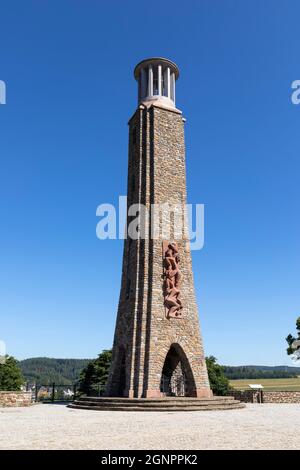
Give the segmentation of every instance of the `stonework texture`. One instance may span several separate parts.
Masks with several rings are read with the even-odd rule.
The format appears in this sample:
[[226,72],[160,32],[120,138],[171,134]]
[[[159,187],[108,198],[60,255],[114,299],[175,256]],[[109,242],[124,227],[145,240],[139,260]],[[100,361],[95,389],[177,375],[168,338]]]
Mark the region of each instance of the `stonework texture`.
[[[150,225],[144,224],[146,239],[125,239],[124,248],[121,287],[113,350],[113,356],[106,394],[112,396],[143,397],[154,397],[161,396],[160,385],[163,368],[167,354],[172,346],[180,358],[181,365],[188,379],[187,396],[211,397],[205,359],[199,327],[198,314],[195,296],[190,248],[186,225],[180,237],[172,230],[169,240],[177,243],[180,255],[182,318],[166,318],[163,287],[163,265],[162,246],[165,239],[161,236],[151,240],[150,232],[153,214],[151,214]],[[150,212],[151,204],[186,204],[186,196],[184,124],[181,112],[177,109],[171,110],[153,104],[149,108],[141,104],[129,122],[128,207],[132,204],[144,204]],[[128,216],[128,225],[132,219]]]
[[[263,403],[300,403],[300,391],[263,391],[262,395],[263,399]],[[243,402],[250,403],[254,403],[258,401],[258,395],[256,391],[250,390],[245,390],[241,391],[238,390],[234,391],[230,391],[230,395],[234,396],[237,399]]]
[[17,407],[30,406],[32,403],[32,397],[31,392],[6,391],[0,391],[0,407]]
[[267,392],[263,392],[263,399],[264,403],[300,403],[300,392],[284,391],[286,392],[280,391],[276,392],[266,391]]

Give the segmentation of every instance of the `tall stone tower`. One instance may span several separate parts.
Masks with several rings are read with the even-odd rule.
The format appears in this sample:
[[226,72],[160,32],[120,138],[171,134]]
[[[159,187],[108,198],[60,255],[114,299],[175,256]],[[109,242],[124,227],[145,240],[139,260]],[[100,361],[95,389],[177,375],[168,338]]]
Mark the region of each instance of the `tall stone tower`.
[[[133,238],[129,237],[125,240],[124,247],[121,288],[113,348],[113,355],[106,393],[107,396],[139,397],[184,396],[210,398],[211,394],[199,326],[197,306],[195,297],[190,247],[186,225],[179,236],[172,224],[167,240],[163,234],[153,237],[153,222],[159,220],[159,230],[164,223],[164,214],[155,219],[152,205],[186,205],[185,147],[184,138],[184,119],[181,111],[175,107],[175,83],[179,75],[178,67],[168,59],[152,58],[141,61],[135,68],[134,75],[138,83],[138,107],[129,121],[128,207],[134,204],[143,205],[149,213],[148,224],[145,217],[140,216],[140,234]],[[129,211],[127,226],[133,221]]]

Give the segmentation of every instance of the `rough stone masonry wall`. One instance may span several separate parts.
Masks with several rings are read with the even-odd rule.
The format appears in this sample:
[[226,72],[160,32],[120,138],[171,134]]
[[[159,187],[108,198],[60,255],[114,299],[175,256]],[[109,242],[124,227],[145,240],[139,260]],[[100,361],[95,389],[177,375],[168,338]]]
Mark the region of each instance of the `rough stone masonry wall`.
[[6,391],[0,391],[0,407],[17,407],[30,406],[32,402],[32,396],[31,392]]
[[300,403],[300,391],[269,391],[264,391],[263,394],[264,403]]
[[[177,240],[181,259],[180,266],[182,274],[181,291],[183,306],[183,315],[181,319],[167,319],[164,306],[162,244],[164,237],[154,240],[149,239],[125,240],[121,290],[114,341],[113,356],[106,394],[110,396],[119,396],[123,394],[130,397],[152,396],[160,396],[160,380],[165,359],[172,344],[178,345],[192,370],[195,381],[193,395],[207,397],[211,396],[206,367],[201,335],[199,330],[198,313],[194,290],[194,285],[189,241],[185,236],[178,238],[170,233],[170,239]],[[177,110],[167,110],[157,106],[146,107],[141,105],[129,122],[128,203],[143,203],[149,210],[152,203],[162,203],[184,204],[186,199],[184,124],[181,112]],[[125,364],[125,380],[121,379],[122,357]]]
[[[300,403],[300,391],[263,391],[263,403]],[[236,390],[230,392],[230,395],[243,402],[250,403],[257,403],[258,399],[257,392],[250,390]]]
[[[150,393],[159,389],[159,385],[164,361],[171,345],[176,344],[180,346],[186,356],[193,373],[196,388],[195,395],[206,397],[210,396],[210,392],[201,335],[199,329],[198,311],[196,303],[189,241],[185,231],[180,238],[174,237],[178,245],[180,257],[180,267],[182,275],[181,286],[181,297],[183,305],[182,319],[167,319],[165,314],[162,281],[163,270],[162,263],[162,239],[154,240],[153,245],[152,276],[151,329],[149,341],[149,358],[148,389]],[[150,111],[152,115],[153,169],[153,194],[155,203],[186,204],[186,196],[184,124],[181,114],[157,107],[153,107]]]
[[[145,260],[146,242],[127,238],[124,243],[121,287],[114,341],[112,362],[109,374],[106,394],[110,396],[120,396],[122,393],[121,389],[124,385],[123,395],[132,397],[138,393],[138,370],[143,370],[140,339],[141,333],[141,317],[144,311],[143,304],[147,295],[147,277],[145,273]],[[147,116],[140,107],[129,121],[129,153],[127,190],[128,198],[128,208],[133,204],[141,203],[147,206],[149,194],[146,190],[146,185],[148,154],[147,146],[149,142],[145,135],[147,131]],[[123,360],[125,364],[125,383],[120,388],[120,378],[122,366],[122,357],[125,353]]]

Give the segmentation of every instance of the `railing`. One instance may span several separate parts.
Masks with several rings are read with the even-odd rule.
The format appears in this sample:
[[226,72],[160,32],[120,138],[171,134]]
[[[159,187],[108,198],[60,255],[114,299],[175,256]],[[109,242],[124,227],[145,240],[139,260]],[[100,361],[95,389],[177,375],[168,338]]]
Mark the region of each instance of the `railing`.
[[31,391],[32,395],[32,400],[35,402],[67,402],[75,400],[78,393],[78,383],[74,383],[69,385],[63,385],[57,384],[54,382],[50,384],[42,384],[36,383],[32,384],[28,383],[26,385],[26,390]]
[[[37,402],[51,403],[58,402],[68,402],[73,401],[81,395],[85,394],[79,391],[79,384],[78,382],[68,385],[63,385],[57,384],[54,382],[50,384],[30,383],[26,383],[26,391],[32,391],[32,401]],[[93,385],[90,389],[87,395],[92,396],[102,396],[104,392],[106,385],[105,383],[99,383]]]

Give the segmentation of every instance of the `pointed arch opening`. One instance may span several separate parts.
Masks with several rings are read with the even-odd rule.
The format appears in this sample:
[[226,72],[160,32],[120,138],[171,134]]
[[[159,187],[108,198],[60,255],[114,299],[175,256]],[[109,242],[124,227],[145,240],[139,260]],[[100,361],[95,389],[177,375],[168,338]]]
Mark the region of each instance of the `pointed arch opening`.
[[162,371],[161,379],[160,390],[165,396],[194,396],[195,394],[196,386],[192,370],[187,357],[184,351],[180,345],[176,343],[173,343],[170,348],[166,356]]

